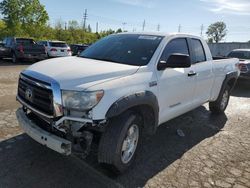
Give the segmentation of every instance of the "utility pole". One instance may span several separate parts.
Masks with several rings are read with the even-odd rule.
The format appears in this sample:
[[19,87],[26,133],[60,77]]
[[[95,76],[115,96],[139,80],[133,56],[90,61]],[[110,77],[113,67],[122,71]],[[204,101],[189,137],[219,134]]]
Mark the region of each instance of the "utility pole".
[[178,33],[182,32],[181,31],[181,24],[179,24],[178,29]]
[[83,30],[87,29],[86,28],[86,21],[88,16],[87,13],[87,9],[85,9],[83,16]]
[[65,22],[65,30],[67,30],[67,22]]
[[98,22],[96,22],[96,33],[98,33],[98,26],[99,28]]
[[123,27],[123,33],[125,30],[125,25],[128,23],[124,22],[122,23]]
[[159,33],[160,29],[160,24],[158,24],[157,26],[157,30]]
[[202,23],[201,27],[201,31],[200,35],[203,36],[204,25]]
[[146,24],[145,20],[144,19],[142,27],[142,31],[144,31]]

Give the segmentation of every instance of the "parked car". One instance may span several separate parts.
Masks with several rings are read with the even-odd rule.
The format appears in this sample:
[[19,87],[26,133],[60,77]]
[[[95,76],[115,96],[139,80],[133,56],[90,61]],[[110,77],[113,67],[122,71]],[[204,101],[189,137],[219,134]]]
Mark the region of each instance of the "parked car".
[[22,60],[43,60],[46,58],[46,54],[44,46],[38,44],[32,39],[28,38],[8,37],[6,38],[5,38],[0,46],[0,58],[12,58],[13,63],[16,63]]
[[81,44],[74,44],[70,45],[70,46],[72,53],[73,57],[74,56],[78,55],[86,49],[89,45]]
[[111,35],[97,42],[89,47],[78,57],[71,57],[47,60],[31,66],[22,72],[19,79],[17,99],[23,106],[16,113],[20,125],[26,133],[38,142],[62,154],[68,155],[75,153],[84,157],[90,151],[93,139],[98,143],[98,161],[112,167],[117,172],[122,173],[132,165],[141,142],[144,137],[155,133],[159,125],[182,114],[194,109],[207,102],[212,113],[223,113],[227,107],[232,90],[240,73],[237,65],[239,61],[238,59],[229,59],[213,60],[207,44],[202,38],[183,34],[125,33]]
[[250,49],[236,49],[234,50],[228,54],[228,57],[233,58],[231,57],[240,59],[240,61],[239,65],[241,73],[239,78],[240,78],[241,81],[245,81],[249,83],[250,83]]
[[70,48],[68,44],[62,41],[40,41],[37,43],[45,46],[48,57],[61,57],[72,56],[72,53]]

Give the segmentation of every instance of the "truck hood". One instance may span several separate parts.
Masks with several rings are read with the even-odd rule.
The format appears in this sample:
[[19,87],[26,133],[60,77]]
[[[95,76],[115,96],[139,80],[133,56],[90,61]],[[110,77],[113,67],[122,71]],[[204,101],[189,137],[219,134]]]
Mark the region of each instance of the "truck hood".
[[57,81],[60,85],[61,89],[70,90],[83,90],[95,85],[115,79],[131,75],[137,72],[139,68],[138,66],[134,66],[115,63],[104,61],[95,60],[77,57],[64,57],[62,58],[58,58],[42,61],[31,66],[26,70],[34,71],[52,78]]

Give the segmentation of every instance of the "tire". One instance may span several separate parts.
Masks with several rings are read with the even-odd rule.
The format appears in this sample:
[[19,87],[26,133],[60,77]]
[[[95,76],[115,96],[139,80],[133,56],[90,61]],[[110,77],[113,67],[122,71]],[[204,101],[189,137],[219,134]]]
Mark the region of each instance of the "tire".
[[[143,122],[141,116],[131,111],[128,111],[123,114],[117,117],[112,119],[108,125],[106,131],[102,134],[99,145],[98,152],[98,162],[104,164],[109,167],[116,174],[120,174],[127,170],[130,167],[134,160],[139,146],[142,139],[142,126]],[[128,137],[130,133],[130,138]]]
[[12,56],[12,62],[15,63],[19,63],[19,60],[15,53],[13,51]]
[[215,114],[219,114],[224,113],[224,112],[226,109],[228,105],[230,97],[230,91],[231,89],[229,85],[226,85],[226,86],[221,92],[219,95],[218,99],[216,101],[212,102],[209,103],[209,108],[211,112]]

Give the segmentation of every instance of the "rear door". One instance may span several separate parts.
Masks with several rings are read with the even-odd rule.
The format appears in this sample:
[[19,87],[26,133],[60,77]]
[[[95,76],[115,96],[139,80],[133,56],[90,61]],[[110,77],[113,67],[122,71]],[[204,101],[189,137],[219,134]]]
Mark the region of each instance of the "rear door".
[[211,95],[211,91],[213,83],[213,69],[212,71],[213,61],[211,60],[207,60],[207,59],[203,45],[200,39],[197,39],[191,38],[188,40],[191,47],[192,66],[194,71],[196,75],[195,77],[196,81],[194,97],[194,105],[198,106],[201,105],[209,100]]
[[[194,100],[195,77],[191,74],[193,70],[193,66],[188,68],[168,68],[164,70],[157,71],[159,93],[158,100],[160,108],[160,117],[159,119],[160,123],[165,122],[186,112],[192,109],[193,100]],[[168,42],[161,56],[160,60],[167,60],[170,55],[174,53],[179,53],[183,54],[190,55],[189,47],[186,38],[176,38]]]

